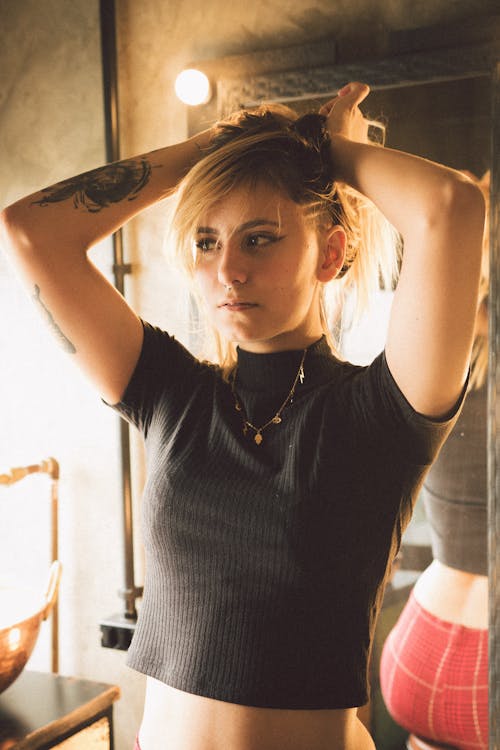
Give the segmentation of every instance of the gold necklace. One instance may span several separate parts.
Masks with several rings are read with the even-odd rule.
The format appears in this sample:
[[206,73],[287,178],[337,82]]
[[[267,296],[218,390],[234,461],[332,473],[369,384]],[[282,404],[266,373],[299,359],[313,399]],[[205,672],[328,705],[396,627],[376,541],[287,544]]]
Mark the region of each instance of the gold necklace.
[[307,351],[307,347],[303,352],[300,364],[296,375],[289,393],[273,417],[260,427],[256,426],[246,419],[245,411],[239,399],[235,389],[235,385],[237,374],[237,364],[231,382],[231,387],[236,411],[240,412],[243,422],[243,434],[247,435],[249,428],[255,432],[253,439],[258,446],[263,442],[262,432],[272,424],[279,424],[283,421],[281,415],[284,409],[291,401],[294,395],[298,382],[304,383],[304,371],[303,367]]

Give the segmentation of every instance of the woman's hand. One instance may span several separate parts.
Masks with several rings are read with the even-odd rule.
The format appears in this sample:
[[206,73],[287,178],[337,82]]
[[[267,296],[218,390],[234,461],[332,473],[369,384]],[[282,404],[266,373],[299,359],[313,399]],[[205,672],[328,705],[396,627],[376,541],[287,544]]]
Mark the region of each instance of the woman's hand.
[[352,141],[363,143],[368,143],[368,130],[369,122],[364,117],[358,106],[368,95],[370,90],[368,85],[357,82],[350,82],[339,91],[337,96],[321,107],[319,113],[327,118],[326,123],[330,136],[342,136]]

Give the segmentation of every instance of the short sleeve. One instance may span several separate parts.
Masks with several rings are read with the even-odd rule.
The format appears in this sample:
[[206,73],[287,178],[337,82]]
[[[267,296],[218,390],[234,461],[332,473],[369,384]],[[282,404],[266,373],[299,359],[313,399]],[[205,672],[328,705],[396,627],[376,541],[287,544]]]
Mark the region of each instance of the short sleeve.
[[384,444],[396,455],[414,464],[427,465],[433,462],[446,438],[455,424],[463,404],[467,388],[467,383],[452,410],[442,418],[435,419],[417,412],[408,401],[400,389],[390,371],[384,351],[364,371],[355,376],[356,381],[353,391],[353,408],[358,410],[358,419],[369,426],[373,438]]
[[146,436],[154,414],[155,408],[161,399],[164,403],[170,394],[177,394],[189,387],[189,383],[199,370],[200,363],[183,345],[165,331],[142,320],[144,332],[142,347],[137,363],[122,398],[118,403],[109,405],[128,421],[134,425]]

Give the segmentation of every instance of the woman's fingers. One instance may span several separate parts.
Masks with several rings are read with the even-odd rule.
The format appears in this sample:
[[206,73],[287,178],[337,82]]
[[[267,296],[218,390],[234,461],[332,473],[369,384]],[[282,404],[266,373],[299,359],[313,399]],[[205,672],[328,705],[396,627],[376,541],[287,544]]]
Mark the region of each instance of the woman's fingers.
[[368,95],[370,90],[368,85],[360,82],[351,82],[340,89],[337,96],[321,107],[319,113],[326,117],[327,127],[331,135],[336,134],[341,135],[351,140],[362,142],[368,142],[368,124],[358,106]]
[[359,82],[351,82],[338,91],[338,98],[341,99],[347,100],[354,105],[359,105],[368,95],[370,91],[370,87],[367,84]]
[[334,106],[342,100],[351,106],[357,106],[368,96],[370,89],[368,85],[360,82],[353,82],[349,83],[339,90],[336,96],[319,108],[319,113],[328,117]]

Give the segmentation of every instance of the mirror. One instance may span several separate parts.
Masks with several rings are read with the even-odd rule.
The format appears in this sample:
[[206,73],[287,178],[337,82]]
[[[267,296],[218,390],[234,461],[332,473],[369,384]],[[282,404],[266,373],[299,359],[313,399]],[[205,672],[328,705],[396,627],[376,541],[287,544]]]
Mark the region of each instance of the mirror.
[[[365,62],[335,60],[334,44],[326,42],[312,51],[310,44],[299,48],[202,63],[197,66],[217,83],[217,102],[190,112],[190,132],[197,132],[208,122],[241,106],[251,106],[267,99],[289,104],[299,111],[310,111],[329,98],[348,80],[362,80],[370,84],[372,92],[364,109],[365,114],[375,118],[382,117],[388,121],[387,145],[409,151],[459,169],[466,169],[479,176],[491,169],[490,203],[491,207],[490,268],[497,270],[500,247],[500,65],[500,46],[494,39],[494,25],[485,24],[482,33],[469,34],[467,29],[455,29],[453,43],[444,29],[415,31],[411,39],[395,35],[388,45],[394,53],[390,56]],[[490,273],[490,293],[488,407],[488,531],[489,613],[489,699],[490,749],[500,747],[500,624],[497,619],[500,608],[500,546],[497,542],[500,525],[500,447],[496,415],[500,400],[497,396],[500,380],[496,359],[497,332],[500,328],[500,299],[495,273]],[[430,550],[428,541],[405,546],[424,549],[420,570],[428,565]],[[423,525],[425,538],[425,517],[417,505],[414,523]],[[447,49],[440,48],[444,39],[456,45]],[[408,49],[428,50],[408,53]]]

